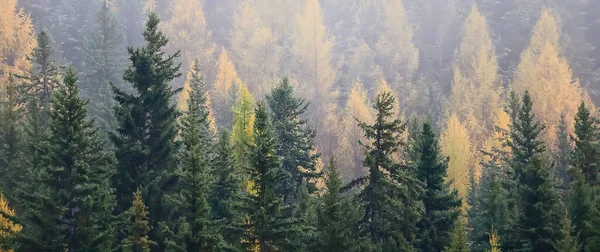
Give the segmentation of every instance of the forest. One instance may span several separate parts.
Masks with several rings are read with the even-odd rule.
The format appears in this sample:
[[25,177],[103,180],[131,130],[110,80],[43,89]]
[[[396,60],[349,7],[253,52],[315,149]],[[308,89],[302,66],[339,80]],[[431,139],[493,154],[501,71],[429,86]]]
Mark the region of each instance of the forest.
[[294,251],[467,252],[534,251],[587,252],[600,251],[600,63],[600,0],[110,0],[0,0],[0,252],[39,251],[97,252],[214,251]]

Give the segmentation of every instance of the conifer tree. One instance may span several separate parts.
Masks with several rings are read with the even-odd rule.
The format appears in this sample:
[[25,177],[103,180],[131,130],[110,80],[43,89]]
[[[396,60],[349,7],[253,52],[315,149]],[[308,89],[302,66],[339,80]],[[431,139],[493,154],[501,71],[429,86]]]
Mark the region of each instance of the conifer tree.
[[201,103],[201,109],[202,113],[206,115],[206,123],[210,133],[216,135],[217,132],[216,123],[213,110],[212,111],[210,95],[206,89],[206,81],[204,77],[201,72],[200,63],[196,60],[192,68],[188,73],[187,79],[182,90],[179,94],[177,104],[178,109],[182,112],[188,111],[189,107],[188,100],[192,91],[192,86],[197,86],[201,90],[198,98]]
[[150,221],[153,231],[150,235],[153,240],[157,240],[158,223],[166,218],[168,207],[164,205],[164,197],[173,190],[174,183],[170,183],[176,166],[175,161],[175,138],[177,134],[177,113],[175,105],[170,103],[175,93],[169,85],[172,80],[180,75],[179,70],[180,66],[173,63],[180,54],[167,55],[162,51],[169,41],[158,28],[160,21],[156,13],[150,13],[146,28],[143,34],[146,44],[139,48],[128,47],[131,64],[125,71],[124,80],[131,84],[136,92],[130,93],[117,88],[113,88],[117,105],[114,112],[118,123],[117,131],[111,134],[111,139],[115,146],[115,153],[118,163],[117,172],[112,181],[116,190],[117,204],[116,212],[121,213],[130,207],[133,192],[141,187],[142,193],[147,202],[151,216]]
[[440,152],[439,146],[432,129],[430,123],[424,123],[419,138],[417,146],[418,160],[416,160],[417,172],[417,177],[424,185],[424,190],[421,196],[425,210],[422,218],[417,224],[419,241],[417,248],[421,251],[441,251],[451,243],[451,236],[453,227],[460,214],[461,201],[458,197],[456,190],[451,190],[444,179],[446,177],[448,165],[448,158],[442,156]]
[[4,175],[0,180],[0,191],[12,195],[14,192],[16,181],[22,181],[26,176],[25,172],[18,161],[22,154],[23,136],[23,132],[21,128],[21,121],[23,118],[22,102],[20,98],[21,93],[15,81],[14,77],[10,76],[4,84],[0,85],[0,119],[3,123],[0,126],[0,173]]
[[455,114],[452,114],[448,120],[448,125],[446,130],[442,135],[440,140],[441,144],[441,149],[444,155],[448,156],[450,160],[448,166],[448,176],[447,178],[452,188],[456,190],[461,198],[466,198],[469,175],[469,169],[472,164],[470,154],[471,148],[471,144],[467,129],[465,127],[459,120]]
[[294,228],[297,221],[290,217],[286,217],[286,212],[292,209],[284,204],[282,196],[276,193],[276,187],[278,180],[282,179],[280,158],[276,155],[277,147],[277,141],[264,103],[259,102],[255,109],[256,118],[253,131],[255,142],[251,147],[250,158],[249,176],[250,180],[255,187],[251,189],[256,193],[248,194],[244,201],[243,210],[248,217],[248,221],[244,226],[246,230],[244,237],[247,247],[258,247],[259,251],[263,252],[275,250],[285,249],[289,242],[289,238],[293,235],[299,235]]
[[489,235],[489,242],[490,248],[489,252],[501,252],[500,247],[500,241],[499,237],[493,228],[492,228]]
[[123,46],[124,48],[124,41],[113,13],[110,8],[108,2],[104,1],[96,17],[90,37],[86,42],[84,46],[85,56],[85,69],[82,84],[82,95],[90,100],[89,108],[89,112],[92,117],[96,118],[100,129],[105,135],[113,131],[116,126],[115,118],[112,112],[115,103],[114,101],[110,86],[111,84],[121,88],[122,86],[122,72],[126,66],[122,63],[125,61]]
[[458,219],[455,224],[451,236],[451,241],[449,245],[444,251],[451,252],[468,252],[470,251],[469,247],[467,243],[467,238],[466,227],[463,220],[459,219]]
[[572,180],[571,179],[570,189],[566,203],[568,203],[569,209],[568,214],[571,219],[562,221],[569,221],[569,229],[573,234],[577,234],[580,241],[584,248],[593,248],[588,246],[593,244],[592,240],[595,235],[593,221],[595,217],[594,213],[595,209],[594,202],[594,189],[590,186],[581,172],[578,168],[572,167],[570,171]]
[[563,252],[576,252],[581,251],[581,247],[577,238],[577,235],[573,235],[573,232],[570,219],[569,219],[568,215],[564,215],[562,219],[561,237],[556,243],[556,250]]
[[17,6],[17,0],[8,0],[2,2],[2,8],[0,11],[0,23],[3,24],[0,28],[0,34],[2,34],[0,41],[0,83],[6,82],[10,74],[20,75],[25,73],[30,70],[30,62],[27,58],[35,46],[35,39],[34,28],[30,16],[21,8]]
[[210,198],[212,209],[211,216],[221,224],[219,232],[226,245],[239,249],[240,241],[242,233],[241,225],[244,220],[240,212],[240,207],[242,196],[242,173],[236,167],[231,145],[231,137],[228,131],[222,132],[216,145],[216,156],[213,162],[214,184]]
[[221,128],[230,129],[233,125],[232,120],[233,114],[231,109],[238,99],[237,96],[240,88],[239,85],[242,85],[242,81],[238,76],[234,65],[229,57],[226,49],[222,46],[220,54],[216,63],[216,74],[214,84],[211,90],[211,98],[214,98],[214,108],[217,116],[216,118],[217,124]]
[[575,122],[574,129],[575,127],[574,149],[572,155],[572,165],[574,169],[578,169],[583,175],[586,182],[596,186],[598,173],[600,171],[600,142],[596,118],[592,115],[586,106],[585,102],[582,101],[579,106],[574,120]]
[[374,108],[376,112],[376,118],[374,124],[370,125],[360,121],[358,125],[362,128],[369,143],[360,143],[365,149],[365,158],[363,165],[369,169],[368,175],[353,180],[347,187],[362,185],[363,187],[359,195],[361,202],[365,210],[363,231],[373,244],[387,245],[400,250],[411,251],[417,238],[415,227],[422,209],[417,197],[421,192],[421,183],[417,181],[413,170],[408,166],[402,166],[396,162],[393,156],[398,152],[400,145],[400,135],[404,130],[404,124],[398,119],[393,119],[395,98],[390,92],[382,91],[376,95]]
[[133,200],[131,208],[126,213],[129,223],[127,234],[127,237],[123,240],[122,249],[125,252],[149,252],[152,246],[156,245],[156,243],[148,238],[148,234],[151,229],[149,223],[148,214],[149,216],[148,210],[143,201],[142,195],[140,189],[133,193]]
[[7,201],[0,192],[0,252],[12,252],[15,246],[14,241],[16,234],[20,232],[23,228],[21,224],[16,223],[13,219],[16,214],[14,209],[9,206]]
[[241,168],[243,170],[248,168],[250,164],[249,158],[250,152],[250,147],[254,142],[253,129],[255,118],[253,107],[254,101],[252,96],[245,84],[241,83],[237,93],[237,100],[232,109],[233,113],[232,141],[233,149],[233,154],[237,163]]
[[294,91],[287,78],[284,78],[271,92],[267,97],[274,129],[278,142],[278,147],[277,154],[281,157],[282,167],[282,171],[285,175],[285,179],[278,182],[277,192],[283,196],[285,204],[294,204],[297,200],[298,190],[303,182],[307,182],[307,189],[310,194],[316,190],[314,179],[320,175],[316,170],[316,164],[318,156],[313,153],[315,146],[315,132],[307,124],[307,120],[300,118],[307,110],[308,104],[303,98],[296,97]]
[[563,113],[559,122],[557,134],[557,140],[555,146],[555,155],[556,165],[557,171],[556,171],[558,178],[562,181],[564,186],[568,186],[569,180],[568,171],[569,171],[572,159],[571,155],[573,151],[569,137],[568,128],[567,122],[564,113]]
[[360,243],[369,242],[365,239],[359,240],[359,233],[358,224],[362,216],[358,204],[351,198],[343,195],[343,183],[336,163],[335,158],[331,158],[328,163],[325,172],[325,180],[326,190],[322,197],[317,209],[317,239],[315,247],[315,251],[337,251],[341,252],[346,251],[358,251]]
[[77,77],[73,69],[69,67],[63,81],[54,94],[52,105],[48,158],[48,162],[35,181],[41,190],[33,192],[26,196],[34,198],[25,207],[27,212],[24,216],[25,228],[22,234],[21,243],[28,248],[74,251],[104,251],[112,248],[114,229],[112,213],[114,206],[114,199],[112,190],[108,185],[109,178],[113,173],[110,154],[104,151],[104,142],[93,121],[87,118],[86,101],[80,98],[77,83]]

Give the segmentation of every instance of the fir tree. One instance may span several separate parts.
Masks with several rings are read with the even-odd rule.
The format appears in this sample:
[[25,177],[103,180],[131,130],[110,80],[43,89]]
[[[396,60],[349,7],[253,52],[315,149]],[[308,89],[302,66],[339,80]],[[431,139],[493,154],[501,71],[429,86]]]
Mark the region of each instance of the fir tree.
[[237,99],[235,104],[232,109],[233,115],[232,137],[233,153],[236,163],[242,170],[247,169],[250,164],[249,158],[250,152],[250,146],[254,143],[253,132],[253,126],[255,118],[253,107],[254,101],[252,95],[247,88],[245,84],[241,83],[237,92]]
[[[555,246],[557,251],[566,252],[577,252],[581,251],[581,247],[579,243],[578,235],[574,235],[573,228],[571,225],[571,222],[568,215],[566,213],[562,219],[561,238],[557,241]],[[590,251],[592,250],[587,250]]]
[[284,203],[289,204],[296,203],[298,190],[303,181],[309,181],[307,185],[309,194],[317,190],[312,179],[320,176],[316,171],[316,162],[318,155],[313,154],[315,147],[314,139],[315,133],[307,124],[307,120],[299,118],[307,111],[308,104],[305,100],[295,96],[294,91],[287,78],[284,78],[271,92],[267,97],[275,132],[277,136],[279,147],[277,153],[281,158],[282,166],[282,170],[286,175],[285,179],[279,182],[277,193],[284,195]]
[[123,63],[125,61],[124,52],[121,48],[124,41],[113,13],[108,5],[109,3],[104,1],[98,13],[89,39],[83,48],[85,52],[85,68],[82,85],[82,93],[86,98],[90,99],[89,110],[91,116],[97,118],[100,130],[106,134],[115,130],[116,122],[112,110],[115,104],[110,87],[111,84],[116,86],[121,87],[122,73],[125,67]]
[[451,241],[449,245],[444,251],[449,252],[468,252],[470,251],[469,247],[467,243],[467,238],[466,227],[463,220],[459,219],[458,219],[455,224],[451,236]]
[[371,143],[360,143],[365,149],[365,158],[363,165],[369,169],[369,175],[353,180],[347,187],[353,187],[359,185],[365,185],[359,195],[365,210],[364,222],[364,231],[373,244],[387,244],[401,250],[412,250],[417,236],[415,227],[421,212],[421,206],[418,200],[422,184],[415,177],[414,170],[409,166],[402,166],[395,161],[393,157],[400,146],[400,135],[404,130],[404,124],[399,120],[390,120],[394,113],[394,107],[395,99],[390,92],[384,91],[377,94],[374,108],[376,112],[376,119],[374,125],[368,125],[363,122],[359,122],[359,126],[364,130],[365,136]]
[[0,180],[0,191],[12,195],[15,185],[15,181],[21,181],[27,176],[19,165],[18,159],[22,154],[22,148],[23,141],[22,137],[23,133],[21,127],[21,122],[23,115],[22,102],[18,100],[21,94],[19,88],[16,83],[14,77],[9,76],[6,83],[0,87],[0,120],[3,122],[0,127],[0,174],[4,174]]
[[117,104],[115,114],[118,124],[117,130],[111,135],[111,139],[115,146],[115,152],[118,163],[117,172],[112,181],[116,189],[117,203],[116,213],[121,213],[129,207],[132,201],[131,197],[137,188],[141,187],[142,193],[147,202],[151,214],[150,222],[153,231],[150,235],[152,239],[157,240],[158,223],[167,217],[168,207],[164,205],[164,197],[172,191],[175,184],[172,180],[175,168],[175,140],[177,133],[177,113],[175,105],[171,101],[175,93],[170,87],[170,82],[179,75],[179,66],[174,63],[179,54],[165,55],[163,49],[168,42],[167,38],[158,28],[160,21],[156,13],[150,13],[146,28],[143,34],[146,44],[140,48],[128,48],[131,64],[125,71],[124,80],[132,84],[136,92],[130,93],[113,87]]
[[325,180],[326,190],[324,194],[321,198],[317,210],[317,240],[313,250],[318,251],[330,251],[334,252],[355,251],[359,251],[359,246],[361,242],[368,242],[368,240],[359,240],[359,231],[358,226],[361,216],[361,212],[359,207],[354,200],[342,194],[343,185],[335,158],[331,158],[328,163],[325,173]]
[[424,191],[421,197],[424,205],[425,211],[422,218],[417,225],[420,239],[417,248],[421,251],[440,251],[450,244],[452,229],[460,214],[460,210],[461,202],[455,190],[451,190],[445,180],[449,159],[441,156],[439,146],[432,129],[430,123],[424,123],[422,129],[417,147],[417,152],[419,157],[416,162],[417,168],[417,177],[424,185]]
[[277,147],[277,143],[267,111],[264,103],[259,102],[255,109],[256,119],[254,123],[254,134],[255,143],[251,146],[249,175],[250,180],[255,187],[251,189],[255,193],[249,193],[245,200],[244,211],[248,217],[248,222],[245,226],[246,230],[244,239],[249,247],[257,246],[260,252],[283,249],[288,245],[288,238],[298,234],[294,228],[297,221],[289,217],[285,217],[287,211],[290,211],[290,207],[284,205],[282,195],[278,195],[275,190],[278,180],[282,178],[280,158],[276,155]]
[[140,190],[137,190],[133,195],[133,200],[131,208],[126,213],[129,223],[127,238],[123,240],[122,249],[125,252],[149,252],[152,246],[156,245],[156,243],[148,238],[148,234],[151,229],[148,218],[148,209],[145,205]]
[[580,170],[587,182],[593,185],[597,184],[597,175],[600,170],[600,144],[596,119],[591,115],[584,102],[582,101],[575,116],[575,133],[574,144],[575,146],[572,155],[572,164],[574,168]]
[[563,186],[568,186],[569,178],[568,173],[570,165],[572,149],[571,144],[567,130],[567,126],[566,117],[564,113],[563,113],[559,122],[558,129],[556,145],[555,159],[556,161],[557,175],[563,182]]
[[25,225],[22,241],[25,247],[33,246],[39,249],[75,251],[103,251],[113,248],[113,219],[111,214],[114,207],[114,199],[107,181],[113,172],[110,155],[103,150],[104,142],[93,122],[87,118],[86,101],[78,97],[77,77],[72,68],[66,72],[63,82],[55,92],[52,106],[48,158],[48,163],[44,170],[40,172],[37,182],[42,190],[33,193],[34,199],[26,206]]
[[580,240],[584,247],[591,243],[590,240],[592,240],[594,236],[594,228],[593,224],[594,214],[594,190],[586,181],[581,171],[575,167],[572,167],[570,172],[572,177],[571,186],[568,195],[569,216],[570,218],[569,222],[572,223],[573,233],[578,234]]

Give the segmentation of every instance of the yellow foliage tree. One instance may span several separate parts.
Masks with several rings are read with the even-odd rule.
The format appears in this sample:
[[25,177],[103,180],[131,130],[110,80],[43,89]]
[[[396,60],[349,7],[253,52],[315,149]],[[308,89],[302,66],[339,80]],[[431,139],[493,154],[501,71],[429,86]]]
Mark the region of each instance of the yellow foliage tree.
[[371,125],[374,120],[374,114],[368,100],[367,95],[361,83],[357,81],[353,85],[348,97],[345,108],[341,115],[340,130],[337,132],[338,144],[336,156],[340,157],[339,162],[342,172],[342,176],[346,179],[351,179],[365,175],[366,170],[362,167],[362,161],[364,158],[364,151],[358,142],[367,143],[362,130],[358,125],[358,121]]
[[384,15],[385,29],[375,46],[377,62],[382,69],[388,81],[394,80],[398,75],[407,80],[411,79],[412,74],[419,64],[419,54],[418,50],[414,45],[412,41],[413,37],[413,31],[408,21],[402,0],[387,0],[382,3],[372,3],[378,5]]
[[5,248],[3,243],[10,239],[14,237],[14,235],[22,230],[22,226],[14,222],[6,217],[11,217],[15,216],[15,210],[9,207],[7,202],[2,194],[0,194],[0,252],[10,252],[13,250],[8,250]]
[[0,0],[0,25],[0,83],[3,83],[8,77],[8,73],[19,74],[23,74],[29,70],[30,64],[26,57],[31,54],[36,42],[34,32],[34,28],[29,16],[24,13],[22,9],[17,7],[17,0]]
[[236,160],[243,168],[247,168],[249,164],[249,146],[254,143],[253,130],[255,117],[254,112],[254,99],[244,83],[240,83],[237,95],[238,100],[233,108],[233,117],[232,137],[233,153]]
[[237,91],[232,89],[243,82],[238,76],[234,65],[230,59],[227,51],[225,48],[221,48],[221,52],[216,65],[216,72],[215,81],[210,93],[213,104],[213,109],[215,110],[217,118],[217,124],[220,126],[231,127],[231,118],[232,120],[231,108],[233,105]]
[[440,142],[441,146],[441,150],[445,156],[448,156],[450,160],[448,166],[447,179],[451,181],[451,186],[458,191],[459,195],[464,199],[466,199],[469,183],[469,171],[472,164],[471,155],[471,145],[469,135],[467,129],[460,121],[457,115],[453,114],[452,113],[448,121],[446,130],[442,133]]
[[276,35],[274,36],[284,40],[291,31],[292,31],[296,21],[296,16],[302,8],[301,9],[303,1],[275,0],[255,0],[254,4],[265,25]]
[[164,22],[164,29],[170,41],[168,45],[171,51],[181,50],[182,69],[185,73],[191,66],[194,59],[198,59],[200,63],[200,68],[206,71],[212,67],[212,59],[216,48],[211,39],[212,35],[208,27],[202,7],[201,1],[195,0],[175,0],[171,2],[169,11],[170,15],[170,19]]
[[240,76],[249,83],[253,84],[249,88],[254,95],[262,96],[271,89],[274,79],[277,74],[279,63],[282,53],[282,49],[278,44],[278,39],[273,33],[269,27],[265,25],[256,9],[253,0],[245,0],[241,5],[240,12],[234,17],[234,29],[231,35],[231,56],[238,67]]
[[335,146],[334,134],[335,130],[328,126],[336,124],[335,116],[337,91],[334,87],[336,73],[334,69],[331,65],[332,55],[332,50],[334,39],[328,35],[327,31],[323,23],[323,18],[318,0],[308,0],[303,3],[303,11],[297,16],[296,28],[292,35],[292,44],[291,48],[292,62],[290,72],[295,73],[295,77],[300,84],[299,92],[305,94],[306,98],[311,102],[311,108],[309,111],[309,117],[314,119],[317,123],[316,128],[318,134],[317,143],[324,156],[329,156],[331,148]]
[[579,82],[573,79],[572,72],[566,58],[560,55],[561,50],[559,42],[560,34],[558,18],[547,10],[543,10],[539,20],[535,25],[529,45],[521,55],[521,59],[514,82],[514,89],[521,93],[528,90],[534,103],[534,111],[540,120],[546,124],[547,128],[543,134],[543,138],[549,146],[554,146],[561,112],[567,117],[568,132],[573,135],[573,119],[581,100],[589,100],[588,96],[579,86]]
[[494,112],[500,107],[500,94],[501,90],[497,73],[498,65],[492,42],[489,35],[485,18],[480,13],[475,5],[473,5],[464,25],[464,33],[457,57],[455,58],[453,66],[454,78],[448,106],[448,114],[454,113],[458,116],[460,120],[465,122],[468,129],[471,133],[471,138],[476,146],[481,146],[488,132],[493,129]]

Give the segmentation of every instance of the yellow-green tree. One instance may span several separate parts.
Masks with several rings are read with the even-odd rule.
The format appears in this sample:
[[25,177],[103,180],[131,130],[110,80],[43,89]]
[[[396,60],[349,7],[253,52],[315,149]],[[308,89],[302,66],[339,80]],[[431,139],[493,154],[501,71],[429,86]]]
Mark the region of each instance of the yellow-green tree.
[[319,123],[316,125],[317,135],[317,144],[326,157],[335,145],[334,134],[335,130],[328,126],[335,125],[335,117],[334,113],[336,109],[335,100],[338,92],[334,86],[336,73],[331,64],[332,58],[332,50],[334,39],[329,35],[323,23],[323,19],[320,6],[318,0],[308,0],[303,3],[303,9],[296,19],[296,27],[292,35],[292,43],[291,50],[292,62],[290,72],[293,72],[300,85],[299,89],[311,103],[309,117]]
[[402,0],[386,0],[381,3],[376,3],[379,1],[371,1],[380,7],[384,17],[384,31],[375,46],[376,57],[376,61],[383,71],[388,81],[395,80],[398,74],[405,80],[410,80],[414,71],[418,67],[419,61],[419,54],[418,50],[414,45],[412,41],[413,37],[413,31],[408,21],[406,12],[404,8]]
[[254,95],[262,96],[271,89],[277,75],[279,63],[282,53],[282,48],[278,44],[278,39],[269,26],[265,25],[256,8],[253,0],[246,0],[241,3],[240,9],[234,19],[233,30],[231,34],[231,57],[234,61],[241,77],[248,82],[252,84],[249,88]]
[[457,190],[460,196],[465,200],[469,183],[469,171],[472,164],[471,149],[472,148],[469,135],[467,129],[460,121],[457,115],[451,114],[448,120],[447,127],[441,136],[441,150],[445,156],[448,156],[450,160],[448,166],[447,175],[447,179],[451,181],[451,187]]
[[187,71],[191,66],[194,59],[198,59],[201,64],[200,68],[206,71],[212,66],[212,58],[216,48],[211,39],[211,32],[208,27],[202,7],[201,1],[193,0],[175,0],[171,2],[169,13],[171,18],[164,23],[164,30],[169,38],[169,47],[172,51],[181,50],[182,70]]
[[237,101],[233,108],[233,117],[232,138],[233,154],[236,161],[239,166],[244,169],[248,168],[249,164],[250,146],[254,143],[253,134],[254,120],[255,122],[254,111],[254,99],[244,83],[240,83],[237,95]]
[[357,143],[360,141],[365,144],[367,143],[362,130],[358,125],[358,121],[363,122],[369,125],[373,123],[374,119],[374,115],[365,91],[361,82],[357,81],[353,85],[347,99],[345,108],[340,119],[340,129],[337,133],[338,143],[336,154],[339,158],[339,163],[342,175],[345,179],[351,179],[366,175],[362,164],[364,157],[364,149]]
[[0,83],[4,83],[8,77],[8,73],[19,74],[23,74],[28,71],[30,65],[27,56],[31,54],[36,42],[34,34],[34,28],[28,14],[24,13],[22,9],[17,7],[17,0],[0,0],[0,25]]
[[494,113],[500,106],[499,101],[500,88],[497,70],[498,66],[497,60],[492,42],[489,35],[485,17],[480,13],[475,5],[473,5],[470,13],[466,18],[463,30],[463,36],[458,53],[454,61],[453,67],[454,77],[451,93],[448,106],[448,112],[456,114],[461,121],[465,122],[467,128],[471,133],[471,138],[476,146],[481,146],[483,140],[487,133],[493,129]]
[[3,195],[0,192],[0,252],[13,252],[9,245],[10,240],[18,233],[22,230],[22,226],[14,222],[9,218],[15,216],[15,210],[9,207],[9,206]]
[[237,91],[233,90],[239,86],[242,82],[237,73],[234,65],[230,59],[227,51],[225,48],[221,48],[220,56],[217,61],[216,68],[215,82],[210,92],[216,116],[217,125],[220,127],[224,127],[228,128],[231,127],[231,120],[233,116],[231,113],[231,108],[233,105]]
[[[188,101],[191,90],[190,82],[195,76],[199,77],[203,75],[199,71],[199,67],[193,67],[188,73],[186,80],[182,89],[177,99],[177,106],[180,111],[184,112],[188,110]],[[211,102],[209,93],[206,90],[204,106],[208,111],[208,117],[207,119],[209,124],[209,128],[213,134],[217,134],[216,122],[215,120],[214,113],[211,107]]]
[[543,10],[541,15],[533,30],[529,45],[521,55],[521,59],[514,82],[514,89],[520,92],[528,91],[534,103],[533,110],[538,118],[548,126],[542,136],[549,146],[553,146],[556,136],[561,113],[564,113],[568,125],[567,132],[573,134],[573,119],[581,100],[589,100],[588,96],[579,86],[579,82],[573,78],[567,59],[561,55],[559,19],[548,10]]

